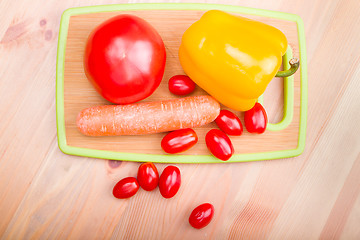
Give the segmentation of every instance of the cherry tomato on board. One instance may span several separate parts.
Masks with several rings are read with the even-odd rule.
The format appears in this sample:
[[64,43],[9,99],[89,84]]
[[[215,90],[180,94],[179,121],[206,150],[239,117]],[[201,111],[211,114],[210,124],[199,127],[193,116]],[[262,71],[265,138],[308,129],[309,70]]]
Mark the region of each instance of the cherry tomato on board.
[[169,89],[170,92],[177,95],[185,95],[189,94],[193,92],[196,86],[196,85],[188,76],[184,75],[176,75],[170,78],[168,83]]
[[195,208],[190,215],[189,220],[190,225],[195,228],[198,229],[200,229],[206,227],[211,221],[213,217],[214,213],[214,208],[212,204],[208,203],[204,203]]
[[173,154],[183,152],[187,150],[193,146],[198,142],[198,138],[196,133],[193,129],[187,128],[186,129],[182,129],[173,131],[164,136],[161,142],[161,146],[163,150],[167,153]]
[[249,133],[256,133],[260,134],[265,132],[267,125],[268,120],[266,112],[262,105],[260,103],[256,103],[253,108],[245,112],[244,117],[245,126],[246,128]]
[[160,177],[159,182],[159,188],[161,195],[165,198],[172,198],[178,191],[180,187],[181,183],[181,179],[180,170],[175,166],[167,166],[163,171]]
[[139,188],[139,185],[135,177],[128,177],[121,180],[115,185],[113,189],[113,193],[114,197],[121,199],[128,198],[134,196],[137,192]]
[[220,130],[216,129],[212,129],[206,134],[205,139],[207,147],[214,156],[221,160],[225,161],[229,159],[233,154],[234,153],[234,149],[232,143],[230,139],[225,133]]
[[215,120],[216,123],[220,129],[228,135],[239,136],[243,133],[243,128],[242,124],[240,120],[233,112],[226,110],[221,110],[219,115],[218,116]]
[[141,164],[138,170],[137,179],[139,184],[143,189],[147,191],[151,191],[155,189],[158,185],[159,179],[159,175],[157,169],[153,163],[149,162]]
[[100,94],[109,101],[118,104],[127,104],[136,102],[146,98],[151,95],[160,84],[164,73],[166,58],[165,46],[161,37],[155,29],[146,21],[136,16],[126,14],[122,14],[107,20],[95,28],[91,33],[87,41],[84,58],[84,65],[86,76]]

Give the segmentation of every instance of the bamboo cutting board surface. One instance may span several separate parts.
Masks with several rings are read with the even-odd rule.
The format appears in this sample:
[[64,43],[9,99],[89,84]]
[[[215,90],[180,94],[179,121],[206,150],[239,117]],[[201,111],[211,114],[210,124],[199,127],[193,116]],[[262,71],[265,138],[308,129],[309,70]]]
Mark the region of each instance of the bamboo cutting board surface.
[[[177,98],[177,96],[170,93],[168,89],[168,80],[171,76],[184,73],[178,60],[178,51],[184,31],[193,23],[199,19],[205,11],[187,10],[139,10],[137,11],[121,11],[85,14],[72,16],[70,18],[66,46],[64,76],[64,99],[66,139],[68,146],[121,152],[155,154],[165,154],[160,146],[161,139],[166,133],[153,134],[137,136],[88,137],[81,134],[76,127],[76,117],[82,109],[96,105],[111,104],[100,96],[86,78],[83,66],[83,56],[87,38],[92,30],[102,22],[116,15],[124,13],[136,15],[148,21],[160,34],[164,42],[167,53],[167,60],[163,80],[158,89],[148,98],[142,101],[156,101]],[[268,131],[264,134],[251,134],[244,130],[243,136],[232,136],[231,138],[236,154],[276,151],[294,149],[298,146],[300,107],[300,70],[294,75],[294,116],[290,124],[286,129],[279,131]],[[295,56],[299,57],[297,26],[295,22],[260,16],[241,14],[243,16],[269,24],[281,30],[286,36]],[[282,114],[283,102],[282,79],[275,79],[266,91],[265,102],[265,107],[269,107],[270,120],[276,122]],[[205,135],[211,128],[217,128],[214,122],[195,129],[200,140],[193,148],[181,154],[190,155],[210,155],[205,143]],[[208,94],[198,87],[192,95]],[[236,112],[243,124],[243,113]]]
[[[122,178],[136,175],[139,163],[104,160],[66,155],[60,151],[57,142],[55,95],[57,44],[61,14],[65,9],[87,5],[148,2],[144,0],[91,0],[87,1],[59,0],[1,0],[0,43],[0,220],[0,239],[185,239],[285,239],[336,239],[347,240],[360,239],[360,127],[360,80],[360,9],[358,0],[265,0],[240,1],[228,0],[196,0],[202,3],[218,3],[266,9],[298,14],[304,21],[308,62],[308,114],[306,144],[304,153],[296,158],[240,163],[214,164],[176,164],[182,173],[182,185],[177,195],[169,200],[162,198],[158,189],[150,193],[140,190],[133,198],[126,200],[115,199],[111,193],[113,185]],[[200,230],[192,229],[186,220],[194,207],[205,202],[211,202],[215,208],[214,220],[205,228]],[[282,118],[271,113],[273,108],[278,111],[277,104],[266,105],[270,100],[265,95],[265,104],[273,123]],[[168,165],[157,163],[157,167],[160,173]],[[165,2],[195,2],[195,0],[171,0]],[[273,93],[282,87],[276,85],[271,89]]]

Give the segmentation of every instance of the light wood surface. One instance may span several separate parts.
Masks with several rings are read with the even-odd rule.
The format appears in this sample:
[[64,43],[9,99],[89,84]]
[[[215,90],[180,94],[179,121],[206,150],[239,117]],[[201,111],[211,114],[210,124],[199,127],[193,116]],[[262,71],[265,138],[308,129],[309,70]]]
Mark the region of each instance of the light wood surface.
[[[104,21],[123,12],[107,12],[74,16],[70,18],[66,47],[64,77],[64,98],[66,141],[69,146],[119,152],[154,154],[165,154],[159,145],[165,133],[152,134],[139,136],[93,137],[85,136],[78,131],[76,124],[76,118],[79,112],[83,109],[97,105],[111,104],[99,95],[87,79],[83,68],[83,57],[86,41],[91,31],[98,25]],[[146,20],[159,31],[166,47],[167,59],[163,80],[158,89],[149,97],[142,101],[155,101],[179,98],[168,91],[168,79],[172,76],[179,74],[184,74],[179,61],[178,54],[182,35],[189,26],[200,18],[205,11],[183,10],[150,10],[143,11],[126,11],[126,13],[138,16]],[[246,130],[242,136],[230,136],[236,154],[266,152],[296,149],[298,144],[299,132],[300,104],[300,70],[294,75],[294,116],[288,127],[280,131],[267,131],[263,134],[250,134]],[[242,14],[243,16],[270,24],[284,32],[293,51],[294,56],[299,57],[297,27],[295,22],[263,17],[246,15]],[[282,88],[283,90],[282,79],[276,79],[266,91],[266,106],[272,106],[269,113],[271,119],[282,114],[283,101],[278,101],[283,97]],[[205,135],[211,128],[217,128],[214,122],[194,129],[198,135],[199,141],[194,147],[181,154],[188,155],[209,155],[205,142]],[[198,87],[194,93],[188,96],[208,94]],[[239,112],[235,112],[242,120],[244,115]]]
[[[301,16],[305,23],[308,64],[309,86],[308,120],[305,152],[300,156],[295,158],[246,163],[196,165],[190,164],[179,164],[183,181],[179,193],[172,199],[163,199],[157,189],[151,193],[140,190],[136,196],[127,200],[118,200],[111,196],[112,186],[123,177],[135,176],[140,163],[118,162],[65,155],[58,149],[56,135],[55,104],[55,70],[58,30],[62,11],[70,7],[114,3],[136,3],[142,1],[108,1],[100,0],[80,1],[72,0],[50,1],[1,0],[0,5],[1,16],[0,27],[0,189],[0,239],[7,239],[228,239],[360,239],[360,126],[360,46],[360,4],[358,0],[311,0],[197,1],[199,2],[232,4],[294,13]],[[211,202],[215,207],[215,216],[210,225],[201,230],[192,229],[186,220],[194,207],[205,202]],[[156,164],[160,173],[167,164]]]

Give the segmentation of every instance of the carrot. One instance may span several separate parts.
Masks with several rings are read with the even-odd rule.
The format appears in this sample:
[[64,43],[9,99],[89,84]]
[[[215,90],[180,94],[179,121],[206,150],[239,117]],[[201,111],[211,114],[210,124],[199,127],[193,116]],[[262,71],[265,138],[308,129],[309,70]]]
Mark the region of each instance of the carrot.
[[81,133],[90,136],[104,136],[127,135],[136,135],[147,134],[170,131],[186,128],[191,128],[207,124],[215,120],[220,111],[220,105],[212,96],[205,95],[203,96],[197,96],[154,102],[146,102],[124,105],[112,105],[98,106],[85,109],[80,112],[77,118],[77,126]]

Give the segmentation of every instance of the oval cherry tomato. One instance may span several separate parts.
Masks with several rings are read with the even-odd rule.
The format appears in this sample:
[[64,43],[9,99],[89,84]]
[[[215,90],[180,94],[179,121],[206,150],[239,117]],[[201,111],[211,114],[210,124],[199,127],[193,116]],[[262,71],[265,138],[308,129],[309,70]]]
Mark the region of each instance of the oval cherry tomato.
[[214,156],[224,161],[228,160],[233,154],[234,151],[233,146],[230,139],[225,133],[220,130],[216,129],[211,129],[206,135],[205,139],[207,147]]
[[114,197],[121,199],[127,198],[131,197],[136,194],[139,188],[139,185],[135,177],[128,177],[121,180],[115,185],[113,189],[113,193]]
[[198,138],[196,132],[192,129],[188,128],[186,129],[182,129],[171,132],[164,136],[161,142],[161,146],[163,150],[167,153],[169,153],[173,154],[182,152],[187,150],[193,146],[198,142]]
[[193,92],[196,86],[196,85],[188,76],[184,75],[176,75],[172,77],[169,80],[168,84],[170,92],[177,95],[185,95],[189,94]]
[[200,229],[208,225],[211,221],[213,217],[214,213],[214,208],[212,204],[208,203],[204,203],[195,208],[190,215],[189,220],[189,224],[190,222],[191,226],[197,229]]
[[245,112],[244,118],[245,126],[248,132],[252,133],[256,133],[260,134],[265,132],[267,125],[268,120],[266,112],[262,105],[260,103],[256,103],[253,108]]
[[126,14],[122,14],[109,19],[101,24],[92,31],[87,41],[84,58],[84,66],[86,75],[97,91],[106,99],[111,102],[118,104],[127,104],[139,101],[151,95],[159,85],[162,79],[164,73],[166,57],[165,47],[161,37],[155,29],[146,21],[136,16]]
[[165,198],[172,198],[178,191],[180,187],[181,183],[181,179],[180,170],[175,166],[167,166],[163,171],[160,177],[159,184],[159,188],[161,195]]
[[151,191],[155,189],[158,185],[159,179],[159,175],[157,169],[153,163],[149,162],[141,164],[138,170],[137,179],[139,184],[143,189],[147,191]]
[[243,131],[243,127],[241,122],[239,118],[232,112],[227,110],[221,110],[219,115],[218,116],[215,120],[215,121],[219,128],[227,134],[230,135],[239,136],[241,135]]

